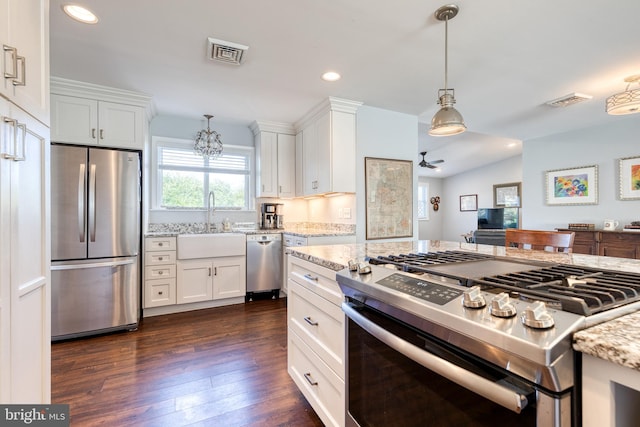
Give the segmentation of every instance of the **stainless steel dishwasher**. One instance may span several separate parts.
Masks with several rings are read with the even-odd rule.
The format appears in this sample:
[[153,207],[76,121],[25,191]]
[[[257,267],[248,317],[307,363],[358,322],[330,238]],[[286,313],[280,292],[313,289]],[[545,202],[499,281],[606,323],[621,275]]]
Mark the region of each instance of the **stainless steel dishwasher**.
[[259,297],[269,297],[276,300],[279,296],[282,280],[282,237],[281,233],[261,233],[259,234],[249,234],[246,239],[247,243],[246,254],[247,273],[246,278],[247,290],[245,301],[248,302]]

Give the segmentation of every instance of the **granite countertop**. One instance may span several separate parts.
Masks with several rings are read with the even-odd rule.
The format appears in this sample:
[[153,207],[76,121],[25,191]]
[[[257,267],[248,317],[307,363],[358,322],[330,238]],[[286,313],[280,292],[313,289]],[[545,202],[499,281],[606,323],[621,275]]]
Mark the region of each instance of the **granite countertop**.
[[636,370],[640,370],[640,312],[636,312],[594,326],[575,333],[573,337],[573,348],[578,351],[622,366],[631,368]]
[[[230,231],[214,231],[213,234],[222,233],[238,233],[251,234],[280,233],[303,237],[347,236],[355,236],[355,229],[351,227],[337,228],[299,227],[299,226],[287,227],[283,229],[262,229],[256,228],[254,223],[254,227],[241,227],[233,226]],[[201,234],[206,233],[206,224],[202,223],[173,223],[169,224],[155,224],[143,235],[146,237],[173,237],[182,234]]]
[[377,256],[381,255],[415,253],[454,250],[482,253],[495,256],[508,257],[538,261],[553,262],[572,265],[578,265],[596,268],[625,271],[640,273],[640,261],[621,258],[574,254],[556,253],[540,251],[535,251],[471,243],[430,240],[417,241],[375,243],[349,244],[318,246],[306,246],[289,248],[292,255],[336,271],[346,268],[349,260],[363,261],[366,256]]

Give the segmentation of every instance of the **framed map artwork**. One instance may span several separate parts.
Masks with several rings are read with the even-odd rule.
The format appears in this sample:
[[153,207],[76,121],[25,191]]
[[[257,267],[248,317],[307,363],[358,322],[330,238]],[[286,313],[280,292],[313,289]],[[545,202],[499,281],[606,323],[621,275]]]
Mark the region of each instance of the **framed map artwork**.
[[412,161],[399,160],[365,157],[366,224],[366,240],[406,237],[413,237],[413,166]]

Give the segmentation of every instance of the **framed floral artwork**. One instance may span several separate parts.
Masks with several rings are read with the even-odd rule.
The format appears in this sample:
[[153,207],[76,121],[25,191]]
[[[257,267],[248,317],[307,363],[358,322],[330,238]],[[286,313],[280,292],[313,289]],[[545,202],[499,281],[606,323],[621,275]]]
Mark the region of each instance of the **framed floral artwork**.
[[547,171],[545,175],[546,189],[546,203],[549,205],[585,205],[598,203],[598,169],[597,165],[587,166]]
[[636,200],[640,199],[640,156],[635,157],[619,158],[619,192],[620,200]]

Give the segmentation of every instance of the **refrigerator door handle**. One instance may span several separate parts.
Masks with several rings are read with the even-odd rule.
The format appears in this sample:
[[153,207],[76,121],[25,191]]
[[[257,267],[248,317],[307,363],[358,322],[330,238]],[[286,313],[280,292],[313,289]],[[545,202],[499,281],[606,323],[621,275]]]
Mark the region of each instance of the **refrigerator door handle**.
[[51,271],[73,270],[78,269],[85,269],[94,268],[111,267],[132,264],[136,263],[136,259],[124,259],[124,260],[104,262],[89,263],[77,264],[71,264],[51,265]]
[[90,241],[95,243],[96,227],[96,217],[95,219],[96,211],[96,167],[95,163],[90,165],[89,188],[88,215],[89,227]]
[[78,225],[80,242],[85,242],[86,235],[85,210],[85,194],[86,166],[83,162],[79,166],[78,193]]

